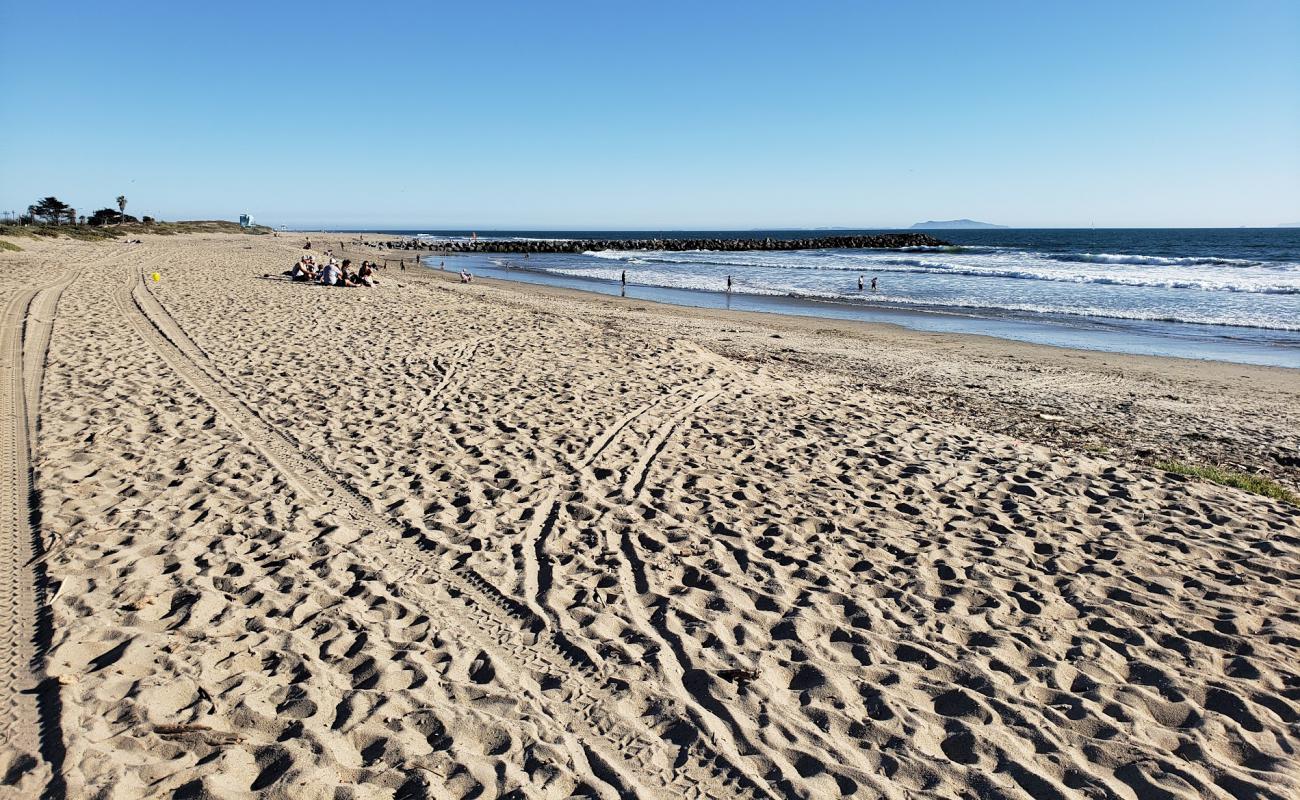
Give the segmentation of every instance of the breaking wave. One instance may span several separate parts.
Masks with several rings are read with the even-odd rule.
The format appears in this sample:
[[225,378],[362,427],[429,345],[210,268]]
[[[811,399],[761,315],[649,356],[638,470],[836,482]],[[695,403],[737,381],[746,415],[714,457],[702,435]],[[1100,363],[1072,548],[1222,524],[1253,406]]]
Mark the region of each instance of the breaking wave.
[[[1300,295],[1300,265],[1219,258],[1173,258],[1103,254],[1075,254],[1055,255],[984,248],[985,254],[966,253],[964,258],[945,259],[941,256],[919,257],[898,256],[898,251],[786,251],[782,252],[722,251],[588,251],[583,255],[635,265],[697,266],[703,272],[715,272],[715,268],[909,274],[1101,285],[1177,290],[1284,295]],[[923,252],[943,252],[938,247]],[[1156,267],[1152,269],[1135,269],[1131,267]]]
[[1147,265],[1152,266],[1261,266],[1262,262],[1243,259],[1208,257],[1167,257],[1127,254],[1086,253],[1054,255],[1057,260],[1076,262],[1107,264]]

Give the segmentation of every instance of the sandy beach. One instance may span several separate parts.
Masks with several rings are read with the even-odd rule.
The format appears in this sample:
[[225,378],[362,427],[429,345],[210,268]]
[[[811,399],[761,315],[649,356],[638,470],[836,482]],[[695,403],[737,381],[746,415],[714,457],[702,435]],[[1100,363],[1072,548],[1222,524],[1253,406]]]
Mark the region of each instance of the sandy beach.
[[[145,235],[141,244],[14,239],[22,252],[0,251],[5,358],[3,543],[4,744],[0,748],[0,797],[427,798],[1300,798],[1300,507],[1156,468],[1166,459],[1253,472],[1300,493],[1300,374],[1296,370],[1078,351],[829,320],[695,310],[494,281],[460,285],[451,271],[387,268],[374,290],[292,284],[281,275],[302,252],[302,235]],[[352,236],[316,234],[317,252]],[[350,245],[353,260],[384,255]]]

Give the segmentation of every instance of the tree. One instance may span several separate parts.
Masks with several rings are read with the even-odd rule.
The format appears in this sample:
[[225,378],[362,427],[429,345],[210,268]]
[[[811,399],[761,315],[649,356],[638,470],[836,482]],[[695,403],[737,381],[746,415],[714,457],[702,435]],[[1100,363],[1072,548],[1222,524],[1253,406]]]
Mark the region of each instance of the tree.
[[43,198],[37,203],[29,207],[28,212],[35,218],[43,219],[50,224],[60,224],[67,213],[71,210],[70,206],[53,196]]
[[[125,217],[125,209],[127,205],[127,199],[125,195],[119,195],[116,200],[120,213]],[[119,220],[119,225],[121,224],[121,220]]]
[[87,220],[90,225],[97,226],[106,226],[112,224],[120,224],[123,222],[133,223],[138,221],[132,215],[125,215],[114,209],[108,208],[101,208],[93,213]]

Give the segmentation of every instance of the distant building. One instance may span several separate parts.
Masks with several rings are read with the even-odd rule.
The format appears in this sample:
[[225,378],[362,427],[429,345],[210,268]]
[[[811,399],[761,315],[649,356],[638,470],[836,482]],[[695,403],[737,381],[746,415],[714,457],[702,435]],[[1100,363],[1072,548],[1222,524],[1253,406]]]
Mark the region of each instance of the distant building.
[[253,217],[248,214],[241,214],[239,218],[239,223],[242,228],[249,228],[253,226],[254,222]]

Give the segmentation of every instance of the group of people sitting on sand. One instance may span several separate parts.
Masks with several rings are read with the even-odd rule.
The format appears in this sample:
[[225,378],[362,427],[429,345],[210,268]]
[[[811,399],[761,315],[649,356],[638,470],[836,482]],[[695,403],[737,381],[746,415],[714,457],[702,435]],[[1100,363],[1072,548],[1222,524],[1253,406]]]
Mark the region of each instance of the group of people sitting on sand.
[[375,265],[365,260],[356,271],[351,270],[351,259],[343,259],[340,264],[332,256],[320,264],[316,263],[314,256],[309,254],[301,257],[289,272],[289,277],[296,282],[313,282],[328,286],[347,287],[373,287],[378,285],[378,281],[374,276]]

